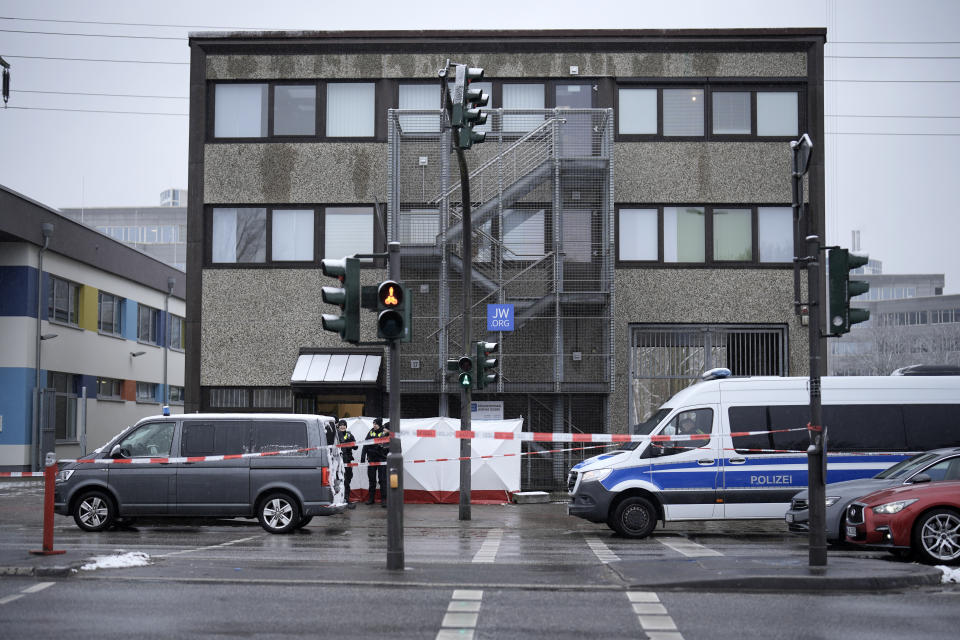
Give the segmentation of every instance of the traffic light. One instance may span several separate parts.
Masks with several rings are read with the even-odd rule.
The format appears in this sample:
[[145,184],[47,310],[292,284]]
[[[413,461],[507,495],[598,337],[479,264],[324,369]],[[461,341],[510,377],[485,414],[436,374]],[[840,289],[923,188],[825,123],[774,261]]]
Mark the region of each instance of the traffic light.
[[377,308],[379,312],[377,320],[377,333],[378,337],[389,340],[403,339],[404,335],[408,335],[409,327],[407,323],[409,313],[405,313],[408,307],[406,291],[402,285],[392,280],[386,280],[379,285],[377,291]]
[[850,331],[851,325],[867,321],[870,316],[869,310],[850,307],[851,298],[869,291],[869,282],[850,279],[850,271],[867,264],[869,257],[850,253],[848,249],[840,248],[827,249],[827,287],[828,333],[838,336]]
[[360,307],[359,258],[347,257],[340,259],[321,259],[321,271],[325,276],[338,278],[342,287],[322,287],[321,293],[323,302],[339,306],[341,310],[341,315],[329,314],[322,314],[322,325],[325,330],[339,333],[340,337],[347,342],[356,343],[360,341],[359,312]]
[[489,356],[498,351],[498,343],[479,341],[475,343],[476,353],[476,388],[480,390],[484,389],[487,385],[492,385],[496,382],[498,375],[493,369],[498,366],[498,360]]
[[457,65],[456,69],[454,98],[452,108],[451,124],[457,129],[456,146],[461,149],[468,149],[475,143],[481,143],[485,141],[485,133],[474,131],[473,127],[485,124],[487,116],[480,108],[487,106],[489,98],[482,90],[468,86],[471,82],[481,80],[484,74],[484,69]]
[[472,360],[469,356],[463,356],[459,358],[447,360],[447,369],[455,372],[459,372],[458,381],[461,387],[465,389],[471,388],[474,376],[473,371],[474,364]]

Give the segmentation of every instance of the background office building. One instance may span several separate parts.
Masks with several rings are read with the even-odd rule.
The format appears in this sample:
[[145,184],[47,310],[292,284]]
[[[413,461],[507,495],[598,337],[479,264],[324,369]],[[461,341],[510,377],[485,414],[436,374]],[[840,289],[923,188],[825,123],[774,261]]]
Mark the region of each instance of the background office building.
[[[807,330],[794,314],[793,259],[796,239],[823,230],[823,29],[716,31],[624,31],[438,32],[192,33],[187,330],[186,410],[290,410],[373,416],[386,411],[386,361],[381,347],[350,347],[320,327],[320,287],[333,283],[319,274],[320,259],[383,250],[388,240],[402,244],[402,277],[413,297],[414,340],[400,349],[404,416],[459,415],[459,390],[445,372],[445,360],[465,354],[461,328],[463,256],[459,173],[440,105],[438,70],[449,59],[486,69],[480,86],[491,96],[486,141],[466,152],[472,179],[472,339],[501,343],[499,381],[473,398],[502,403],[505,417],[524,416],[526,431],[626,431],[706,369],[726,365],[736,374],[795,375],[807,373]],[[805,214],[797,226],[791,212],[790,142],[806,131],[814,141]],[[524,486],[549,485],[562,477],[568,461],[525,462]],[[513,305],[513,331],[487,331],[488,304]],[[384,265],[369,261],[362,272],[365,285],[384,279]],[[374,340],[373,314],[364,311],[365,340]]]
[[175,268],[184,271],[186,266],[187,191],[183,189],[166,189],[161,194],[161,204],[157,207],[64,208],[60,211],[64,216],[77,221]]
[[[185,274],[17,193],[0,186],[0,445],[0,470],[22,470],[42,464],[44,453],[55,450],[58,458],[73,458],[100,446],[125,427],[146,416],[160,414],[165,400],[175,413],[182,412],[184,395],[184,354]],[[36,405],[35,387],[40,389],[39,412]]]

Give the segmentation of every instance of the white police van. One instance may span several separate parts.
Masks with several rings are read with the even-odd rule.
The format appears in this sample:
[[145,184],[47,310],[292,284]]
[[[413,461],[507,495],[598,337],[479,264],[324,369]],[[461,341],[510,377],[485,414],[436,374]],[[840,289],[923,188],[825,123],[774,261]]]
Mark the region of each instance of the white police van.
[[[628,443],[616,450],[586,460],[573,467],[568,478],[569,514],[606,525],[624,536],[640,538],[650,535],[658,521],[725,519],[783,518],[793,495],[807,486],[807,458],[809,411],[809,378],[796,377],[731,377],[727,369],[707,371],[702,380],[675,395],[646,421],[634,427],[633,434],[659,436],[701,432],[701,439],[676,442],[641,441]],[[893,376],[885,377],[822,377],[823,422],[827,429],[827,483],[872,476],[914,452],[960,444],[960,376]],[[760,432],[754,435],[735,435],[746,432]]]

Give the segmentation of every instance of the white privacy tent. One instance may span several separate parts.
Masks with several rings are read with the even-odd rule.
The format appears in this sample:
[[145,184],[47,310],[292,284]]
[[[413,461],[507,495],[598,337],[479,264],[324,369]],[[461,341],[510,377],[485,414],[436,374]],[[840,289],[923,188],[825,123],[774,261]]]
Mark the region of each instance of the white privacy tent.
[[[427,429],[436,431],[438,437],[418,437],[414,435],[401,435],[404,463],[404,501],[411,503],[459,503],[459,472],[460,440],[452,436],[460,427],[460,419],[438,417],[401,420],[401,430],[408,431]],[[480,437],[471,440],[471,503],[501,503],[510,501],[510,494],[520,490],[520,462],[521,442],[517,439],[506,440]],[[506,420],[472,420],[471,429],[478,433],[506,432],[516,434],[521,433],[523,418]],[[346,418],[349,430],[360,443],[372,427],[372,417]],[[368,487],[366,467],[354,468],[352,492],[362,491],[360,495],[354,494],[354,500],[365,499]],[[359,463],[362,448],[358,448],[353,459]],[[451,459],[447,461],[434,461],[439,458]],[[500,456],[485,459],[478,456]],[[395,424],[390,423],[391,430],[396,430]],[[505,454],[514,454],[508,457],[501,457]]]

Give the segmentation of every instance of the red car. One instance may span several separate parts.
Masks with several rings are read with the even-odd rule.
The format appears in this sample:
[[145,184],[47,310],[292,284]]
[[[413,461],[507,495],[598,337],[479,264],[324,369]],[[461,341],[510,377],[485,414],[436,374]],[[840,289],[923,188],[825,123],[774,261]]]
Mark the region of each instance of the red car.
[[855,500],[846,508],[846,536],[848,542],[886,549],[896,553],[914,553],[925,562],[933,564],[951,563],[960,560],[960,481],[925,482],[919,477],[914,479],[914,484],[877,491]]

